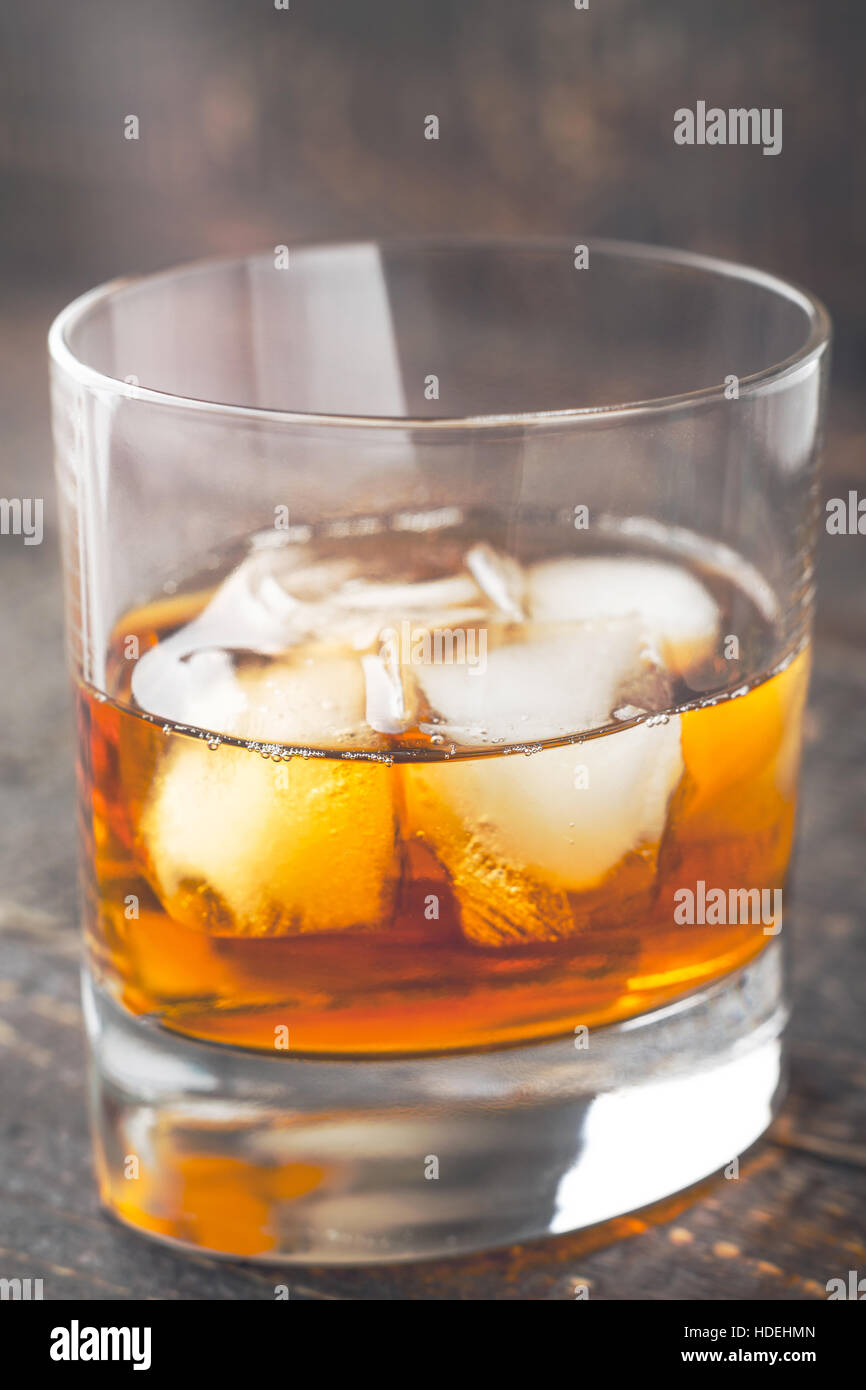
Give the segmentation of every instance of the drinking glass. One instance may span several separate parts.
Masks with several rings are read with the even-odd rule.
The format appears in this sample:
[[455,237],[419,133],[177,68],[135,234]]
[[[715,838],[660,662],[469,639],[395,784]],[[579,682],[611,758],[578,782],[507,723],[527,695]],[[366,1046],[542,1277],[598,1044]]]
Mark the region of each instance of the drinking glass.
[[349,1263],[439,1256],[571,1230],[653,1202],[727,1165],[762,1133],[777,1109],[783,1084],[785,881],[792,841],[812,614],[817,462],[828,347],[827,314],[813,297],[767,274],[692,254],[611,242],[552,241],[304,245],[112,283],[83,296],[57,318],[49,336],[69,651],[76,696],[85,1001],[96,1166],[103,1204],[127,1224],[177,1245],[282,1262]]

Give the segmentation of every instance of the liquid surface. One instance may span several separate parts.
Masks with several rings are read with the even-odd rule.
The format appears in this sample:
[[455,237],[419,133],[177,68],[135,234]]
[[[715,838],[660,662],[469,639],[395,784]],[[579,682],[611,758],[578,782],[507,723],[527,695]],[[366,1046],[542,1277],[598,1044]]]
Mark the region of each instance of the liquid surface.
[[790,851],[808,654],[780,651],[771,599],[755,576],[705,547],[701,569],[676,548],[613,532],[594,540],[547,526],[511,538],[476,520],[435,516],[371,521],[323,534],[255,537],[212,558],[205,572],[123,616],[108,657],[107,695],[81,687],[81,806],[90,951],[97,974],[135,1013],[192,1036],[294,1054],[408,1054],[515,1043],[633,1016],[736,968],[757,953],[777,928],[771,916],[683,923],[674,913],[682,892],[781,889]]

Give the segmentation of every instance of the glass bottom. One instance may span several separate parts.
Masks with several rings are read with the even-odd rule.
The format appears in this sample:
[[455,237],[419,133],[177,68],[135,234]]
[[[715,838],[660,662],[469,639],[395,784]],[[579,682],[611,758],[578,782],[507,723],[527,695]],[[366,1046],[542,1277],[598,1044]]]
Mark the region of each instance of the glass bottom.
[[122,1221],[146,1233],[186,1248],[273,1262],[347,1265],[442,1257],[569,1232],[653,1203],[726,1166],[762,1133],[776,1113],[783,1092],[785,1004],[781,942],[773,939],[756,960],[710,987],[644,1016],[555,1042],[458,1055],[371,1061],[275,1057],[184,1039],[127,1014],[85,974],[84,986],[97,1166],[103,1203]]

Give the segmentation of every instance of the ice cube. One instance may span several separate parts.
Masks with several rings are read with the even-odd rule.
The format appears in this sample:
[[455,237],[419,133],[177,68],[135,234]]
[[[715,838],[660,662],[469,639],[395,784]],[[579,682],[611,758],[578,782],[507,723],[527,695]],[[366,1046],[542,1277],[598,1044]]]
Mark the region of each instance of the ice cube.
[[[334,557],[309,558],[303,545],[255,549],[226,577],[197,617],[141,657],[132,674],[132,697],[142,709],[172,722],[269,741],[329,743],[361,728],[396,734],[414,722],[417,690],[403,652],[428,633],[474,630],[491,612],[491,601],[469,572],[459,572],[428,579],[383,581],[364,578],[355,559]],[[238,659],[248,660],[251,655],[309,660],[309,650],[322,662],[322,679],[295,683],[290,663],[278,675],[274,707],[266,699],[260,712],[266,719],[245,720],[247,693],[239,688],[233,672]],[[333,697],[347,705],[345,720],[327,718]],[[350,661],[341,668],[320,654],[340,650]],[[396,662],[389,651],[400,648]]]
[[361,610],[373,609],[393,617],[439,610],[446,611],[468,605],[478,605],[484,595],[470,576],[459,573],[435,579],[406,582],[398,581],[375,581],[358,578],[347,581],[333,597],[339,606]]
[[635,853],[622,860],[597,889],[577,893],[558,890],[533,871],[517,869],[487,851],[476,840],[469,840],[451,867],[450,873],[457,902],[461,929],[466,939],[477,945],[489,947],[522,946],[559,942],[594,932],[596,948],[589,960],[584,958],[583,968],[591,967],[596,979],[635,952],[636,940],[609,928],[623,926],[629,912],[636,915],[645,910],[651,901],[655,874],[654,856],[646,852]]
[[216,590],[201,612],[191,621],[141,655],[131,674],[131,696],[140,709],[176,723],[193,724],[225,732],[245,702],[234,681],[231,651],[236,648],[268,655],[283,651],[291,640],[284,619],[270,611],[259,599],[251,584],[253,570],[244,562]]
[[[291,594],[280,580],[288,573],[307,574],[306,584],[298,581],[301,591],[312,592],[309,566],[298,572],[295,552],[289,555],[278,549],[250,553],[216,588],[207,603],[197,616],[141,656],[132,672],[131,695],[141,709],[177,723],[194,724],[220,732],[235,731],[235,716],[243,711],[246,699],[234,680],[234,651],[271,656],[290,650],[318,625],[320,606]],[[318,574],[320,590],[326,586],[326,578]],[[340,568],[339,583],[346,577],[345,567]],[[333,573],[327,582],[338,582]]]
[[173,723],[229,733],[243,717],[247,702],[246,694],[237,682],[231,653],[218,649],[204,649],[187,653],[180,644],[173,644],[170,639],[150,649],[134,668],[132,676],[133,697],[140,708]]
[[[211,752],[202,741],[182,740],[169,745],[141,820],[141,842],[154,886],[167,910],[182,924],[220,934],[267,935],[386,926],[399,877],[392,769],[379,763],[312,757],[272,762],[247,749],[224,744]],[[370,735],[364,723],[366,684],[357,660],[326,653],[318,657],[275,663],[254,675],[234,674],[246,700],[229,733],[260,742],[369,745]]]
[[383,734],[400,734],[415,724],[417,717],[417,688],[410,671],[391,647],[383,647],[379,652],[369,653],[360,659],[366,683],[366,722],[371,729]]
[[250,569],[253,586],[266,600],[275,611],[281,609],[289,617],[301,604],[319,604],[333,598],[344,585],[352,581],[358,574],[358,562],[348,557],[332,557],[298,564],[294,555],[268,551],[251,556],[246,563]]
[[132,684],[133,694],[139,706],[175,724],[266,743],[319,747],[357,747],[370,745],[370,730],[365,721],[367,690],[362,665],[350,651],[311,645],[269,661],[254,673],[242,672],[238,665],[239,658],[248,664],[250,656],[214,648],[185,653],[187,635],[181,643],[172,638],[154,647],[134,668]]
[[648,636],[656,641],[667,665],[683,673],[714,654],[721,616],[713,596],[697,578],[684,568],[659,560],[628,557],[596,556],[583,558],[569,557],[538,563],[528,570],[528,600],[531,616],[540,620],[581,620],[637,616]]
[[324,647],[308,646],[285,658],[267,663],[255,677],[239,677],[248,703],[229,732],[247,740],[320,748],[349,747],[370,747],[370,731],[366,723],[367,687],[361,663],[353,654]]
[[647,667],[639,623],[633,618],[579,624],[538,625],[521,630],[522,641],[505,641],[488,651],[475,642],[472,661],[423,665],[416,670],[416,676],[435,718],[421,725],[427,732],[437,732],[464,746],[533,742],[583,732],[610,722],[620,688]]
[[467,567],[479,586],[498,612],[508,619],[519,621],[525,617],[523,602],[526,581],[524,573],[518,562],[511,557],[495,550],[488,543],[479,543],[470,549],[466,557]]
[[585,892],[594,889],[628,854],[642,850],[654,855],[664,831],[668,802],[683,773],[679,716],[662,723],[646,723],[574,744],[551,747],[530,755],[514,753],[407,766],[403,771],[407,814],[412,832],[427,841],[448,870],[465,872],[466,845],[474,843],[482,854],[506,871],[526,874],[531,881],[541,880],[553,891]]
[[490,946],[508,946],[555,942],[572,936],[575,931],[575,921],[567,893],[551,886],[528,871],[515,868],[488,850],[477,840],[469,840],[452,861],[450,871],[459,910],[461,929],[465,937],[477,945]]
[[[393,634],[405,624],[411,631],[479,622],[489,613],[484,594],[469,574],[457,573],[424,580],[377,580],[360,575],[357,565],[339,561],[323,562],[300,571],[290,570],[284,574],[265,574],[259,579],[257,592],[272,612],[286,623],[286,632],[298,641],[324,637],[328,640],[341,643],[360,653],[377,654],[375,649],[393,645]],[[374,663],[371,667],[371,679],[382,673]]]
[[274,764],[245,749],[225,744],[212,753],[202,743],[185,741],[170,748],[142,817],[140,833],[149,875],[167,912],[185,926],[219,935],[266,936],[355,929],[378,930],[389,923],[399,875],[391,768],[379,764],[312,758]]

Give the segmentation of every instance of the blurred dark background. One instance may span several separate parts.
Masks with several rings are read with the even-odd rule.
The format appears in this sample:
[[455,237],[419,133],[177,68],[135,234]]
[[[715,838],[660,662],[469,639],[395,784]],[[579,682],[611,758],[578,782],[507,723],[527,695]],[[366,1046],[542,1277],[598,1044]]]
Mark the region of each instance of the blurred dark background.
[[[7,76],[0,134],[0,163],[8,204],[2,233],[4,273],[14,284],[78,289],[114,276],[204,255],[269,246],[301,237],[438,232],[544,232],[617,235],[742,258],[805,283],[828,301],[837,321],[839,371],[855,371],[864,354],[864,239],[860,206],[866,163],[862,145],[866,16],[862,0],[594,0],[585,12],[562,0],[293,0],[285,12],[268,0],[38,0],[25,5],[5,2],[2,25]],[[709,105],[783,108],[782,154],[766,158],[757,147],[684,148],[673,143],[673,112],[700,99]],[[440,140],[424,140],[426,114],[440,117]],[[140,140],[124,140],[124,117],[139,117]]]
[[[564,0],[297,0],[286,11],[265,0],[0,0],[0,46],[5,71],[0,100],[0,393],[4,422],[0,496],[45,497],[45,545],[24,548],[19,537],[0,537],[0,650],[4,658],[0,755],[0,994],[4,1002],[0,1049],[17,1064],[0,1075],[0,1247],[22,1253],[22,1276],[54,1268],[52,1296],[125,1297],[133,1287],[166,1296],[256,1297],[254,1275],[195,1274],[192,1266],[102,1226],[88,1175],[72,925],[75,918],[72,747],[65,682],[44,340],[51,318],[69,299],[97,282],[206,255],[263,249],[305,238],[437,233],[562,233],[580,242],[605,234],[730,256],[801,282],[827,302],[837,328],[823,494],[865,493],[866,235],[864,231],[866,8],[861,0],[593,0],[585,11]],[[755,1176],[696,1207],[686,1237],[647,1234],[636,1266],[614,1250],[536,1259],[529,1276],[503,1258],[447,1276],[469,1297],[568,1297],[571,1274],[588,1278],[595,1297],[821,1296],[824,1279],[866,1259],[866,1246],[852,1243],[854,1177],[863,1182],[863,947],[853,943],[862,906],[863,752],[851,733],[866,690],[865,537],[822,536],[817,677],[810,728],[798,903],[808,930],[800,955],[801,1009],[795,1033],[797,1080],[784,1126],[756,1163]],[[756,147],[679,147],[673,142],[674,110],[696,104],[783,109],[783,151],[772,158]],[[386,1296],[448,1296],[413,1271]],[[715,1237],[736,1230],[743,1260],[714,1261]],[[360,1275],[333,1276],[330,1295],[371,1296]],[[440,140],[424,140],[425,116],[439,117]],[[128,115],[141,123],[138,141],[123,138]],[[623,1221],[621,1235],[646,1227]]]
[[[846,426],[846,470],[863,443],[855,393],[866,358],[866,239],[863,224],[866,9],[860,0],[594,0],[585,11],[569,0],[291,0],[287,11],[266,0],[32,0],[26,6],[3,0],[0,12],[5,79],[0,116],[0,174],[5,208],[0,235],[2,389],[8,397],[3,487],[7,494],[26,491],[20,472],[46,477],[48,457],[42,343],[49,318],[69,297],[104,280],[203,256],[271,247],[303,238],[438,233],[564,233],[577,241],[610,234],[743,259],[801,282],[825,300],[835,320],[836,423]],[[672,113],[701,99],[709,105],[782,108],[784,145],[779,156],[764,156],[759,146],[676,146]],[[439,141],[424,139],[424,119],[439,117]],[[124,139],[125,117],[138,117],[139,139]]]

